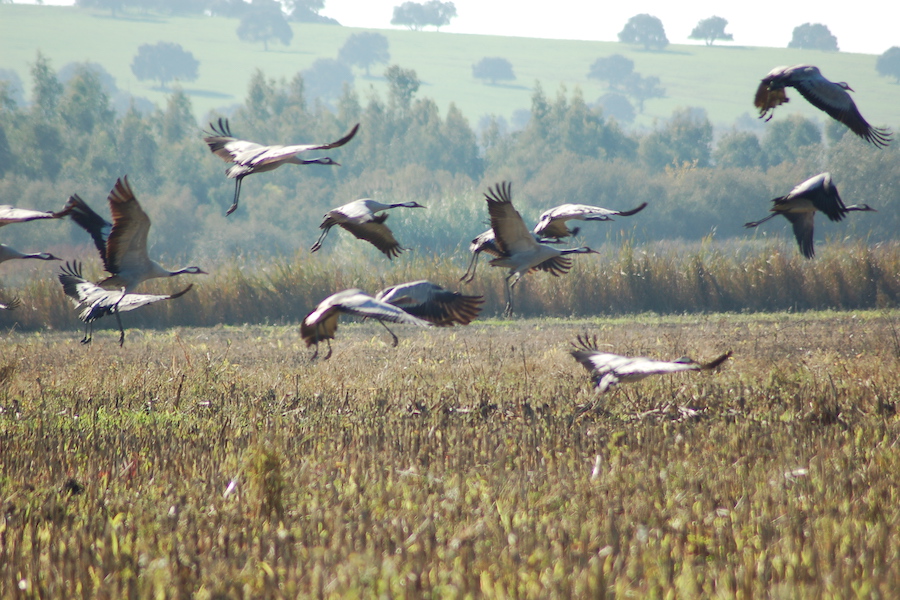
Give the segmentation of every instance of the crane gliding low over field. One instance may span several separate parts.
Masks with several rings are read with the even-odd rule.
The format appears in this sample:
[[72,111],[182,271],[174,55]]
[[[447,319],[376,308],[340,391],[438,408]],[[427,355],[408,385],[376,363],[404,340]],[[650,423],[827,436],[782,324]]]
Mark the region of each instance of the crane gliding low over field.
[[690,371],[710,370],[716,368],[731,356],[731,350],[706,363],[699,363],[688,357],[683,357],[673,361],[662,361],[641,357],[629,357],[599,351],[597,343],[597,339],[579,335],[570,352],[572,356],[588,370],[598,394],[603,394],[618,383],[638,381],[651,375]]
[[89,344],[92,340],[93,321],[110,314],[115,314],[120,333],[119,343],[120,347],[124,344],[125,333],[121,320],[120,313],[130,311],[152,303],[178,298],[188,292],[194,285],[190,284],[180,292],[167,295],[152,295],[128,293],[124,290],[106,290],[82,277],[80,263],[66,263],[58,276],[65,294],[70,297],[76,309],[82,309],[78,316],[85,324],[85,334],[80,343]]
[[398,337],[386,326],[385,321],[396,323],[405,323],[420,326],[432,326],[430,322],[413,316],[397,306],[378,300],[358,289],[349,289],[334,294],[321,301],[314,310],[305,317],[301,324],[301,336],[308,346],[315,345],[316,349],[312,357],[314,360],[318,355],[318,345],[321,340],[328,340],[328,352],[324,359],[330,358],[331,352],[330,340],[334,339],[338,324],[338,318],[341,313],[375,319],[391,334],[394,346],[398,345]]

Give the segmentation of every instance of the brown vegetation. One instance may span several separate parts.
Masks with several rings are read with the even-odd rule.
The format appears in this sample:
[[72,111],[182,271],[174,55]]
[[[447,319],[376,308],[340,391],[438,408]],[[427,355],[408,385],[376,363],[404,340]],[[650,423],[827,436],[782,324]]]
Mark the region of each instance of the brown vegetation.
[[[851,310],[897,307],[900,302],[900,245],[822,244],[814,262],[803,258],[790,238],[780,243],[735,245],[662,243],[638,247],[629,244],[601,246],[601,254],[578,257],[570,274],[556,278],[540,272],[526,276],[516,287],[517,315],[559,317],[634,314],[649,312],[661,314],[838,309]],[[356,287],[373,294],[386,286],[425,278],[448,288],[486,297],[484,316],[499,315],[503,308],[505,270],[489,267],[483,259],[474,284],[459,284],[468,257],[461,252],[447,258],[409,255],[387,267],[383,258],[353,239],[343,241],[329,257],[311,256],[305,250],[290,258],[267,260],[239,259],[218,265],[205,265],[214,274],[197,278],[194,291],[177,300],[122,316],[125,327],[237,325],[247,323],[297,323],[323,299],[336,291]],[[72,329],[80,325],[52,270],[41,267],[27,280],[1,292],[5,297],[20,295],[25,305],[21,310],[0,312],[0,327],[23,330]],[[146,291],[176,291],[184,282],[166,281]],[[98,329],[115,327],[114,319],[97,323]],[[101,274],[86,267],[86,277],[100,278]]]
[[[899,575],[895,474],[900,465],[895,408],[900,395],[898,316],[895,312],[827,315],[714,316],[591,321],[530,321],[411,332],[392,350],[377,323],[344,326],[330,362],[313,362],[294,327],[184,329],[137,334],[119,351],[111,333],[99,334],[91,348],[82,348],[70,334],[8,334],[1,340],[0,435],[4,452],[0,467],[0,596],[109,597],[442,597],[471,595],[537,598],[598,595],[847,597],[860,590],[887,595]],[[568,342],[586,331],[617,352],[667,358],[687,354],[704,359],[731,348],[735,356],[716,373],[661,377],[622,387],[582,414],[578,409],[595,401],[586,372],[568,355]]]

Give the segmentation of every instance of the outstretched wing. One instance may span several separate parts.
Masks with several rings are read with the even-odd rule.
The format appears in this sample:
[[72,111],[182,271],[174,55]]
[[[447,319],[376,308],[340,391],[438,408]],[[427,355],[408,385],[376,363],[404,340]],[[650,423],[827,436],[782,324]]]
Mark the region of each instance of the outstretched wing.
[[357,238],[366,241],[372,244],[382,252],[390,259],[394,257],[399,256],[404,249],[400,245],[393,235],[391,230],[384,223],[389,215],[383,213],[375,216],[371,221],[360,223],[350,221],[339,223],[341,227],[353,234]]
[[875,128],[864,119],[848,91],[837,84],[826,79],[821,76],[800,79],[793,85],[803,97],[814,106],[825,112],[831,117],[844,124],[859,137],[877,146],[884,147],[890,144],[891,138],[891,130]]
[[108,197],[113,223],[107,244],[107,270],[112,273],[130,270],[140,271],[146,268],[149,261],[147,253],[147,240],[151,222],[137,200],[129,184],[126,176],[118,180]]
[[501,252],[511,255],[531,250],[538,244],[526,226],[519,212],[514,208],[511,198],[511,184],[507,182],[501,182],[488,190],[485,196],[488,206],[492,230],[494,231],[496,244]]
[[482,296],[472,296],[450,291],[430,282],[423,280],[398,285],[387,288],[377,294],[376,299],[398,307],[412,315],[440,326],[467,325],[475,319],[481,311],[484,300]]
[[79,226],[89,233],[100,255],[106,269],[109,270],[110,266],[107,262],[107,242],[111,231],[112,225],[87,205],[88,204],[76,194],[69,197],[66,207],[69,211],[70,218]]

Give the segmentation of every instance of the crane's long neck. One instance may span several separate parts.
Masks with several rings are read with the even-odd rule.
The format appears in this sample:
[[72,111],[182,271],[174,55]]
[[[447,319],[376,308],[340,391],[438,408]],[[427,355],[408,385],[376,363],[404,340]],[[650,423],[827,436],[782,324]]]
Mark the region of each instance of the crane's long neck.
[[560,250],[560,254],[566,255],[567,254],[596,253],[588,247],[578,247],[580,248],[566,249]]

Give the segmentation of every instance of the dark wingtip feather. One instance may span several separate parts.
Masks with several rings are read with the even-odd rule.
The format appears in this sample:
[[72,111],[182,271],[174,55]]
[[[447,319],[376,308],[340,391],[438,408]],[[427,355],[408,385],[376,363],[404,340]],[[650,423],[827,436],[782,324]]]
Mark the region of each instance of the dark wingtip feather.
[[701,370],[710,370],[715,368],[719,366],[732,356],[732,351],[729,350],[717,358],[707,363],[701,365]]

